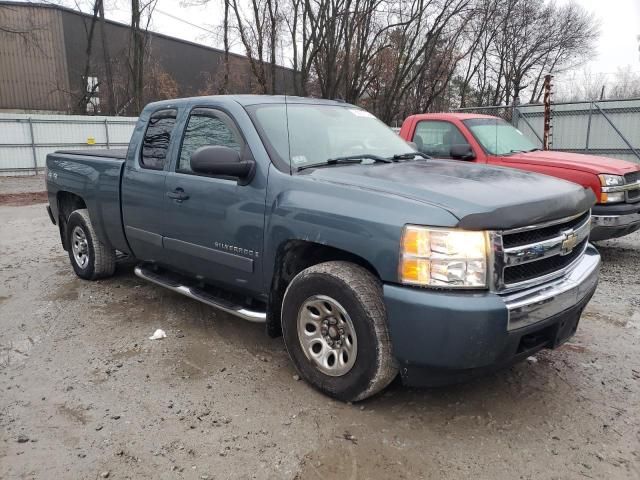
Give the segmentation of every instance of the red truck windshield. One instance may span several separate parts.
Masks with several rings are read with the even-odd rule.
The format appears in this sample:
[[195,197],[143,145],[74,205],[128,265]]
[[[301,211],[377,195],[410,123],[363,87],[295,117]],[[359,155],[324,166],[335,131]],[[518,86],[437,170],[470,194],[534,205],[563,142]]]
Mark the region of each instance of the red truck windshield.
[[476,118],[462,121],[472,133],[476,139],[483,147],[487,153],[495,155],[507,155],[520,152],[524,152],[536,150],[537,148],[524,134],[502,119],[484,118]]

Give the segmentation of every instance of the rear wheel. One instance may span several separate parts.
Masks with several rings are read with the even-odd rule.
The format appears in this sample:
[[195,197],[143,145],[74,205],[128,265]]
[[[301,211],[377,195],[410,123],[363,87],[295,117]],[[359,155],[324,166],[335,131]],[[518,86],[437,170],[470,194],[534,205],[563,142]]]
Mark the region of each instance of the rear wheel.
[[347,262],[337,261],[320,264],[306,269],[294,278],[285,293],[282,311],[282,325],[285,344],[295,366],[302,376],[317,389],[329,395],[344,401],[358,401],[373,395],[388,385],[397,374],[397,367],[392,356],[380,281],[363,267]]
[[92,226],[87,209],[82,209],[73,211],[68,219],[66,236],[68,244],[68,251],[71,264],[76,274],[81,278],[89,280],[93,280],[106,277],[113,275],[115,268],[115,251],[109,248],[100,242]]

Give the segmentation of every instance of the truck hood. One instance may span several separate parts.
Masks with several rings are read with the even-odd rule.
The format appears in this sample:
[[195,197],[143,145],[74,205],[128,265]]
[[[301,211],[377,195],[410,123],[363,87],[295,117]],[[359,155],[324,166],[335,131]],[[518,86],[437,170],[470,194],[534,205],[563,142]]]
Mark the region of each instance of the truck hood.
[[[570,216],[588,210],[595,202],[595,197],[591,190],[563,180],[519,170],[443,160],[415,160],[389,164],[349,165],[320,168],[307,172],[311,179],[376,191],[386,195],[392,195],[430,204],[443,208],[459,219],[458,227],[470,229],[506,229],[529,225]],[[422,223],[428,225],[430,220],[426,217]]]
[[523,163],[546,166],[551,166],[567,168],[574,170],[589,172],[597,175],[606,173],[611,174],[624,175],[631,172],[640,170],[640,165],[623,160],[607,157],[555,151],[533,151],[535,152],[520,153],[508,156],[501,157],[501,160],[508,163],[513,163],[514,167],[518,168],[518,163]]

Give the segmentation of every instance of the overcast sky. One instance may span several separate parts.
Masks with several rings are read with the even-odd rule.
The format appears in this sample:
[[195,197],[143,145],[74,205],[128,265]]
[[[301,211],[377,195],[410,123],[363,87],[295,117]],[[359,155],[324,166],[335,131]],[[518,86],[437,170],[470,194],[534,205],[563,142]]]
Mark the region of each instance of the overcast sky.
[[[638,37],[640,33],[640,0],[575,0],[576,3],[581,5],[587,10],[594,13],[601,23],[601,37],[593,59],[588,66],[593,72],[615,72],[617,68],[629,65],[635,70],[640,70],[640,57]],[[568,3],[569,0],[562,0],[558,3]]]

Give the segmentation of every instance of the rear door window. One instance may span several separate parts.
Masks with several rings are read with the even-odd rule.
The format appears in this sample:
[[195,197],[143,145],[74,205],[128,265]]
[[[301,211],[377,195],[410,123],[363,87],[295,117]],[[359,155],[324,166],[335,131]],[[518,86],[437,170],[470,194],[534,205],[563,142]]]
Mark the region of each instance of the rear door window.
[[177,110],[172,109],[158,111],[153,113],[150,118],[144,135],[140,163],[143,168],[155,170],[163,170],[167,163],[167,155],[171,139],[172,132],[176,122]]
[[440,121],[420,121],[417,126],[413,141],[421,152],[439,158],[451,158],[450,152],[452,145],[459,145],[468,143],[457,127],[450,122]]
[[244,143],[239,131],[229,116],[222,112],[214,109],[204,108],[197,108],[192,111],[189,117],[185,131],[178,161],[176,168],[176,172],[193,174],[190,164],[192,154],[199,148],[203,146],[223,146],[231,148],[242,154],[243,147]]

